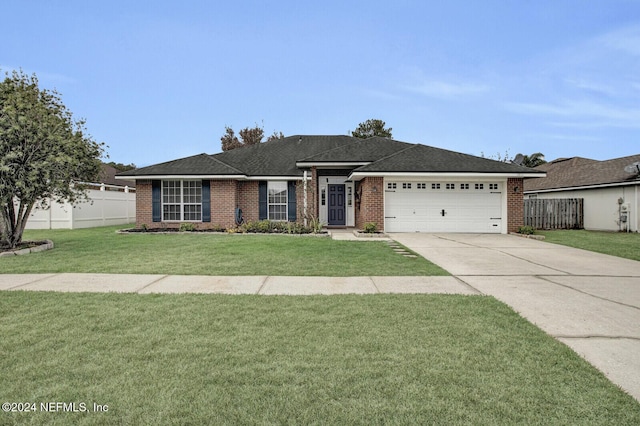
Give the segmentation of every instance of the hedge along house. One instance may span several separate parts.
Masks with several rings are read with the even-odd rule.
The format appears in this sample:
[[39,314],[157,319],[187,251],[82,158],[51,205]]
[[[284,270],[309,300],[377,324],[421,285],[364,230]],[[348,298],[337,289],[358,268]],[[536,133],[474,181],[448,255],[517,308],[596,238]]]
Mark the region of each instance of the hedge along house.
[[212,155],[202,154],[121,173],[117,178],[137,181],[137,226],[158,227],[176,227],[183,222],[193,222],[198,228],[235,227],[235,210],[241,208],[245,221],[268,220],[305,222],[313,217],[330,227],[351,227],[362,228],[365,223],[375,222],[380,230],[391,232],[459,232],[504,233],[516,231],[523,222],[523,178],[545,177],[544,172],[519,166],[437,148],[376,137],[362,140],[348,136],[293,136]]

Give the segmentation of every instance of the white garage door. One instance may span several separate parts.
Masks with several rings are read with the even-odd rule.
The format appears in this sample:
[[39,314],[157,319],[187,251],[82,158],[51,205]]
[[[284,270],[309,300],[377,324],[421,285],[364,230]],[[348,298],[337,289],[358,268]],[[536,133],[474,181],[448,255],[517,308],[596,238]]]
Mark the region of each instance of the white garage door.
[[501,212],[503,183],[484,182],[408,181],[385,181],[385,231],[390,232],[459,232],[482,233],[499,233],[503,230]]

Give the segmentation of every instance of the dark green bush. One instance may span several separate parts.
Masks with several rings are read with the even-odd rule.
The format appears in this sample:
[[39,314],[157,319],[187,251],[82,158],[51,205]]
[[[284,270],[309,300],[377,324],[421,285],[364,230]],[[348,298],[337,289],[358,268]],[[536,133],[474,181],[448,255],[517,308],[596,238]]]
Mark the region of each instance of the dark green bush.
[[532,226],[520,226],[518,229],[518,233],[526,235],[530,235],[534,234],[535,230]]

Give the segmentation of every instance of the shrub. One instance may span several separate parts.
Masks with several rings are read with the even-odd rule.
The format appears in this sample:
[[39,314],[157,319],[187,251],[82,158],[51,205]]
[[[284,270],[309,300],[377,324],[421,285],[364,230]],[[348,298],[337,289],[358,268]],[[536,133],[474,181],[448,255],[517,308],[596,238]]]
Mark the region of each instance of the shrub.
[[196,226],[192,223],[181,223],[180,227],[179,228],[180,232],[191,232],[196,230]]
[[526,235],[530,235],[534,234],[535,230],[532,226],[522,226],[518,228],[518,233]]
[[237,228],[236,227],[236,232],[249,233],[276,233],[299,234],[318,233],[322,227],[322,223],[312,223],[312,226],[304,226],[303,224],[296,222],[284,222],[276,221],[262,220],[260,221],[252,221],[244,223]]
[[377,224],[374,222],[369,222],[364,224],[363,231],[366,233],[376,233],[377,231]]

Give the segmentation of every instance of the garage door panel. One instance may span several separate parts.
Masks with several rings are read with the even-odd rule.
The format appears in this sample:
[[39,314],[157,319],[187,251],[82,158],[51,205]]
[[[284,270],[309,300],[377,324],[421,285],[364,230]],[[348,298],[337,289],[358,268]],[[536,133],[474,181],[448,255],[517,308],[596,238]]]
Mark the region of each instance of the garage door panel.
[[397,191],[385,191],[385,229],[390,232],[467,232],[500,233],[502,229],[501,213],[502,195],[499,191],[488,191],[489,183],[479,184],[480,190],[475,190],[475,182],[468,184],[471,189],[461,190],[461,186],[457,183],[450,185],[456,190],[446,189],[446,182],[440,182],[440,189],[432,189],[432,182],[428,182],[419,189],[417,182],[413,182],[410,189],[400,181],[396,181]]

